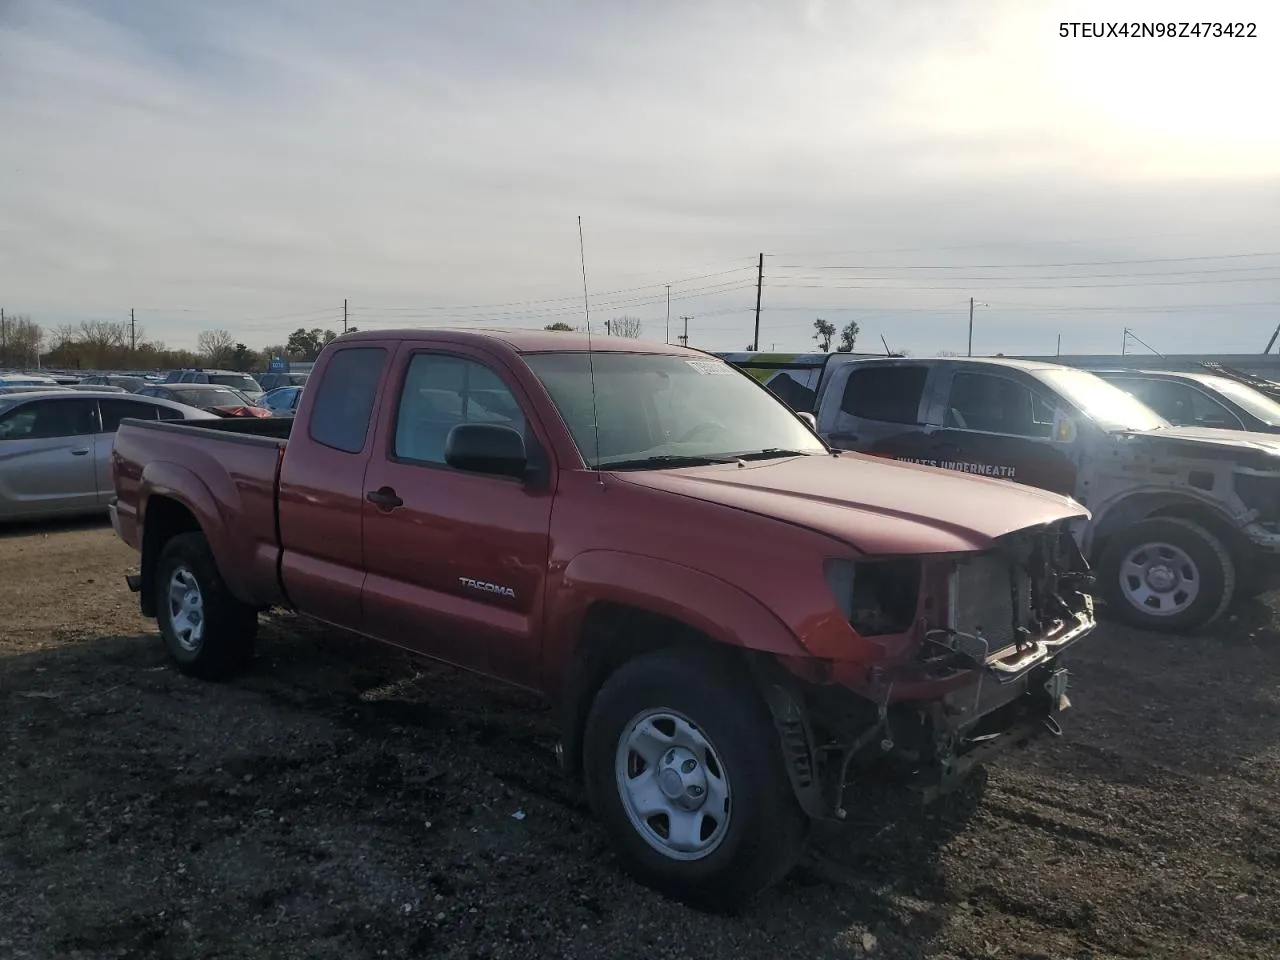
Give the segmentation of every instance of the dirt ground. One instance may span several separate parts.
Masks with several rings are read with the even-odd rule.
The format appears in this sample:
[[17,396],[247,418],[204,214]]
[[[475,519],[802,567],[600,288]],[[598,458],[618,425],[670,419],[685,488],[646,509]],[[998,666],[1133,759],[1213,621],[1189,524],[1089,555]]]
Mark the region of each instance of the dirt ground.
[[168,665],[152,623],[141,619],[123,581],[135,557],[101,524],[25,528],[0,535],[0,958],[562,957],[915,958],[1257,957],[1280,956],[1280,651],[1269,606],[1255,602],[1208,637],[1169,639],[1103,626],[1073,662],[1072,709],[1065,734],[993,764],[977,808],[955,816],[858,823],[824,839],[788,881],[739,918],[702,915],[637,886],[620,874],[581,798],[554,770],[551,715],[526,697],[283,617],[269,619],[251,674],[221,687],[184,678]]

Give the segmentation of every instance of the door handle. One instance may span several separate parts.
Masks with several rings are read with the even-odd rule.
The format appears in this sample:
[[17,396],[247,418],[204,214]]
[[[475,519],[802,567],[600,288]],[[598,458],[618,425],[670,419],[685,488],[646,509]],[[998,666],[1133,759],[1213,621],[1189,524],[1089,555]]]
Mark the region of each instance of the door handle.
[[90,452],[88,448],[75,448],[69,452],[74,456],[82,456],[86,455]]
[[376,490],[367,492],[366,499],[381,509],[389,510],[403,505],[403,501],[392,487],[383,487]]

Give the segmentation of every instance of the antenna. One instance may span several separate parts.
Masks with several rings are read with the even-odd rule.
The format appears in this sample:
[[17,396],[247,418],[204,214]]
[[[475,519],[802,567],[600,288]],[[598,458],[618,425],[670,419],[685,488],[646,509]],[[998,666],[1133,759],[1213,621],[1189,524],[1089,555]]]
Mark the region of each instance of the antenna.
[[580,214],[577,219],[580,245],[580,258],[583,280],[584,304],[584,315],[586,323],[588,348],[588,362],[591,388],[592,402],[593,429],[595,450],[595,467],[598,481],[603,487],[603,481],[600,469],[600,455],[597,402],[593,360],[592,338],[589,314],[589,303],[582,221]]

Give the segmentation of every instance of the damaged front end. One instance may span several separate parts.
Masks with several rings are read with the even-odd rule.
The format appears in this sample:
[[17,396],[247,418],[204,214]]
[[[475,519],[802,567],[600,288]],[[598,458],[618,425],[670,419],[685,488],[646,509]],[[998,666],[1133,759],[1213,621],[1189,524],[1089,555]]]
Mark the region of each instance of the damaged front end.
[[1061,734],[1058,718],[1069,705],[1064,653],[1095,628],[1089,568],[1065,523],[1008,534],[983,553],[853,564],[853,573],[828,576],[836,592],[849,587],[844,611],[858,636],[905,641],[896,647],[887,641],[882,648],[903,651],[893,662],[832,664],[821,678],[795,664],[762,666],[762,687],[778,725],[797,796],[811,817],[842,820],[846,815],[846,786],[853,779],[886,781],[909,790],[925,804],[953,790],[983,761],[1043,734]]

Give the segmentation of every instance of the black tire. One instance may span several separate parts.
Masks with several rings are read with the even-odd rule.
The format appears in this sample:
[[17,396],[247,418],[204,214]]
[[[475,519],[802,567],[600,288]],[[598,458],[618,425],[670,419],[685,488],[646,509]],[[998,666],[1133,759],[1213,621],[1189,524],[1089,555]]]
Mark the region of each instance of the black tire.
[[[1179,517],[1157,517],[1142,521],[1119,532],[1106,545],[1098,564],[1098,578],[1101,593],[1111,616],[1140,628],[1167,633],[1191,632],[1209,625],[1227,609],[1235,594],[1235,566],[1228,551],[1217,537],[1196,523]],[[1155,606],[1143,610],[1130,598],[1127,586],[1137,582],[1121,569],[1128,556],[1146,544],[1155,550],[1162,543],[1182,552],[1191,562],[1191,568],[1185,570],[1199,585],[1194,599],[1181,610],[1177,609],[1176,592],[1164,598],[1172,612],[1161,613]]]
[[[740,664],[719,653],[689,648],[660,650],[624,664],[603,684],[590,709],[584,739],[584,778],[589,802],[604,826],[623,868],[640,882],[695,907],[721,911],[733,911],[787,874],[803,851],[810,823],[797,804],[783,764],[778,735],[761,696]],[[712,851],[699,859],[678,859],[655,848],[629,816],[615,772],[619,745],[632,727],[632,721],[647,710],[664,710],[684,718],[711,746],[711,758],[702,757],[704,770],[718,770],[730,784],[723,837]]]
[[[257,611],[233,597],[218,571],[206,538],[200,533],[186,533],[174,537],[166,543],[157,562],[155,577],[156,619],[168,652],[183,672],[208,680],[224,680],[245,669],[252,660],[258,624]],[[200,601],[200,628],[198,636],[175,618],[180,616],[171,597],[171,585],[179,571],[189,576],[198,592]]]

